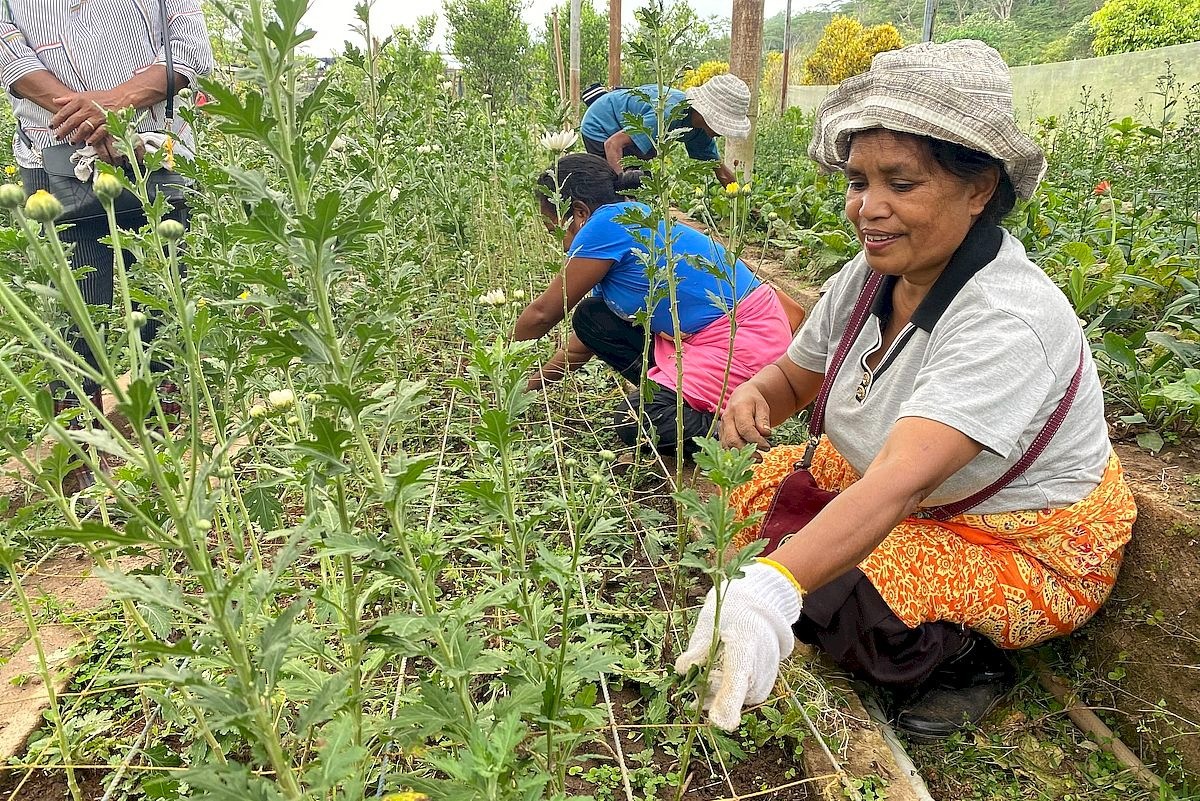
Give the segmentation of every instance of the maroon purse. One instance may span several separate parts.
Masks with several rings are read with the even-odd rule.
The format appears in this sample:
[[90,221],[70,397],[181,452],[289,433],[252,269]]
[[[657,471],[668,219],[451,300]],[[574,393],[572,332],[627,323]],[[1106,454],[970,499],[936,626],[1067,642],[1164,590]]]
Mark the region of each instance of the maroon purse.
[[[857,300],[813,404],[809,425],[810,438],[802,458],[794,467],[794,471],[780,483],[760,527],[760,538],[767,541],[762,555],[770,554],[807,525],[839,493],[820,489],[809,469],[823,429],[825,410],[834,379],[843,365],[854,342],[862,331],[871,307],[883,281],[883,276],[872,271]],[[1081,343],[1079,363],[1071,382],[1059,404],[1022,457],[996,481],[970,496],[950,504],[922,509],[916,516],[941,520],[949,519],[988,500],[1025,472],[1042,452],[1056,433],[1069,411],[1077,392],[1084,366],[1084,343]]]

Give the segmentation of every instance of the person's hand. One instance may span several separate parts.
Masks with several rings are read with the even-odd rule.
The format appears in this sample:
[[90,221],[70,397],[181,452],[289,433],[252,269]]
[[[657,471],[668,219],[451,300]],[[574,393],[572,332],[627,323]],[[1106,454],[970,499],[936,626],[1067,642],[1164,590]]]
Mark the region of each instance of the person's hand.
[[48,123],[58,139],[80,145],[89,144],[95,146],[96,142],[108,136],[106,121],[107,110],[115,110],[127,105],[122,98],[112,91],[86,91],[72,93],[54,98],[54,102],[60,107]]
[[751,384],[747,383],[737,388],[731,395],[720,421],[720,442],[724,448],[740,448],[750,443],[756,444],[759,450],[769,450],[771,446],[767,438],[772,434],[770,423],[770,406],[760,391]]
[[[774,686],[782,659],[790,654],[795,644],[791,626],[801,615],[801,596],[795,582],[783,569],[763,560],[756,560],[745,567],[743,576],[724,584],[720,617],[719,636],[723,651],[720,670],[713,670],[710,675],[710,685],[704,701],[710,721],[719,728],[732,732],[740,725],[742,706],[758,704],[766,700]],[[714,589],[708,593],[687,649],[676,659],[675,668],[680,675],[707,660],[713,635],[716,612],[716,594]]]
[[119,165],[125,163],[126,159],[119,151],[116,141],[112,136],[105,133],[105,135],[92,143],[99,159],[113,165]]

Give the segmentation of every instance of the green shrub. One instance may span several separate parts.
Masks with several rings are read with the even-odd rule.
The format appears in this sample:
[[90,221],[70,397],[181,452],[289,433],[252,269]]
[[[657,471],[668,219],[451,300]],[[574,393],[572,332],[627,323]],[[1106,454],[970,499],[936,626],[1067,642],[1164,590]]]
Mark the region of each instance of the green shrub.
[[1091,17],[1091,26],[1095,34],[1093,49],[1096,56],[1150,49],[1200,40],[1200,0],[1110,0]]

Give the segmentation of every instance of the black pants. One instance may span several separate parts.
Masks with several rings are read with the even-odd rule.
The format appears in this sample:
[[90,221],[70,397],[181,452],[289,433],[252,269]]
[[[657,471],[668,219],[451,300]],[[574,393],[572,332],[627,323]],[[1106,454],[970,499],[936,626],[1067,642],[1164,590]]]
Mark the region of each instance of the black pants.
[[896,616],[860,569],[854,568],[820,588],[805,595],[800,620],[792,626],[796,638],[824,650],[835,664],[858,678],[892,689],[910,689],[919,686],[941,665],[960,652],[971,639],[980,636],[958,624],[941,621],[926,623],[910,628]]
[[[99,218],[66,225],[58,234],[69,249],[69,263],[74,272],[86,267],[92,268],[76,282],[86,304],[111,307],[114,299],[114,254],[110,246],[99,241],[110,234],[107,218]],[[21,167],[21,174],[25,191],[31,194],[39,189],[48,188],[48,179],[44,170]],[[75,352],[95,368],[96,361],[86,341],[74,331],[70,331],[67,336]],[[125,230],[136,230],[146,223],[145,215],[141,210],[120,215],[117,219],[119,227]],[[140,333],[143,344],[149,344],[155,339],[161,326],[160,316],[152,312]],[[189,225],[189,210],[182,201],[165,217]],[[170,369],[169,361],[160,357],[151,360],[151,371],[162,373]],[[123,249],[126,268],[132,268],[135,264],[134,253]],[[84,391],[90,395],[100,387],[92,380],[84,380]],[[182,260],[178,268],[184,272]]]
[[[572,318],[573,330],[580,340],[602,360],[633,384],[640,385],[643,372],[654,364],[653,346],[649,351],[649,364],[643,364],[647,335],[642,327],[622,319],[612,312],[601,298],[589,297],[578,303]],[[676,393],[667,387],[655,384],[652,397],[646,399],[643,411],[644,427],[637,426],[637,411],[642,402],[637,392],[621,403],[615,413],[616,433],[623,442],[631,446],[639,440],[639,427],[654,434],[659,450],[670,452],[677,450]],[[682,423],[685,455],[693,455],[698,449],[693,438],[708,436],[715,418],[715,414],[692,408],[684,401]]]

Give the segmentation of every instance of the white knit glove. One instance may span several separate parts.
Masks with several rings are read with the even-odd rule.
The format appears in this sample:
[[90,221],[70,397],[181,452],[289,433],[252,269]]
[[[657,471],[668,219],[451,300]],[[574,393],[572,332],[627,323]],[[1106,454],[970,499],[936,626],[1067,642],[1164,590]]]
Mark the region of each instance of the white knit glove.
[[[726,583],[723,591],[719,635],[723,650],[721,669],[712,671],[705,703],[711,723],[731,732],[739,726],[743,706],[761,703],[770,695],[778,675],[781,661],[793,651],[794,641],[791,625],[801,616],[801,597],[797,585],[783,570],[764,560],[757,560],[745,567],[743,576]],[[716,594],[714,589],[708,593],[687,649],[676,659],[675,670],[682,675],[691,667],[706,662],[712,640],[716,607]]]

